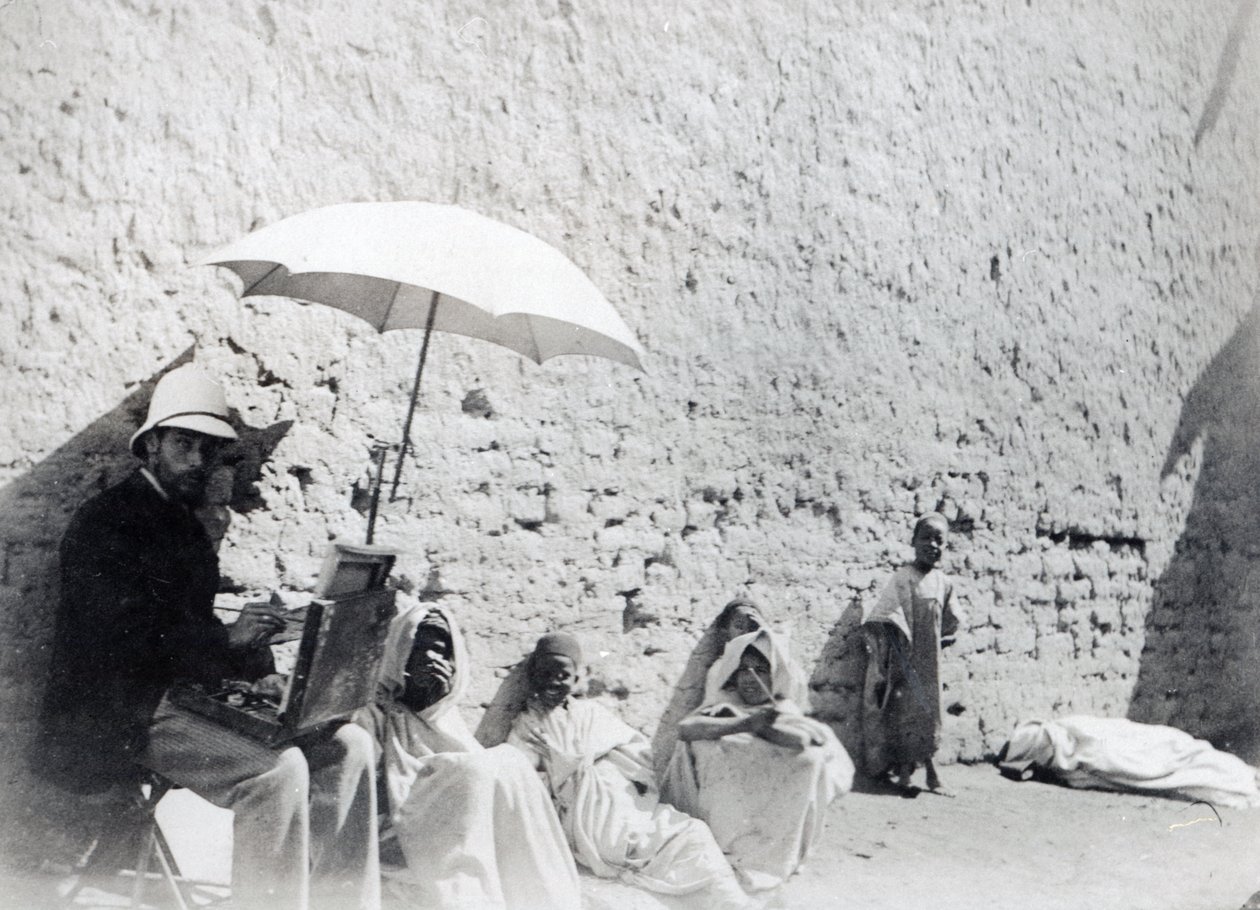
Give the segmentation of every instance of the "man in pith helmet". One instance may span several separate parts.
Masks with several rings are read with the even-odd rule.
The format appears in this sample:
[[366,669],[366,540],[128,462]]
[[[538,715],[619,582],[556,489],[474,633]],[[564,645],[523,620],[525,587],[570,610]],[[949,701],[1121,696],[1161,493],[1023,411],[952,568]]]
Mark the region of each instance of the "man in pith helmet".
[[240,907],[299,910],[312,906],[373,909],[379,906],[374,759],[371,737],[361,728],[350,724],[295,746],[270,747],[170,703],[165,692],[176,681],[257,680],[274,669],[267,641],[284,623],[276,607],[251,603],[232,626],[223,624],[212,611],[219,580],[218,559],[208,535],[194,513],[223,447],[235,438],[222,388],[201,369],[189,364],[166,373],[155,387],[144,423],[131,438],[130,447],[142,465],[127,478],[81,505],[61,542],[61,594],[44,715],[44,739],[38,767],[47,777],[77,792],[95,792],[136,777],[139,769],[149,769],[234,812],[233,899]]

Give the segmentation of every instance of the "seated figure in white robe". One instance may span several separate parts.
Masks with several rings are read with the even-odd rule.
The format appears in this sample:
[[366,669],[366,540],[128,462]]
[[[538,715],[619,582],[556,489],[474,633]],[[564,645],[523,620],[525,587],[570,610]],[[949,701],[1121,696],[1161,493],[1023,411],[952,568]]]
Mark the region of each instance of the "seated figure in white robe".
[[524,707],[513,721],[507,741],[530,757],[546,782],[560,814],[561,822],[578,862],[599,877],[618,880],[668,895],[688,895],[684,902],[702,908],[744,908],[752,905],[706,825],[659,801],[647,739],[595,701],[572,697],[582,663],[579,642],[572,635],[553,633],[542,637],[529,660],[527,671],[529,693]]
[[778,886],[799,867],[822,832],[829,803],[852,787],[855,766],[829,727],[803,714],[808,707],[806,682],[788,656],[785,643],[769,630],[756,628],[732,638],[708,672],[703,703],[679,724],[678,740],[662,785],[662,798],[707,823],[747,888],[756,890]]
[[451,616],[443,608],[422,604],[400,612],[389,631],[379,677],[377,703],[355,718],[376,736],[388,806],[387,822],[406,862],[406,869],[387,870],[385,895],[400,905],[462,910],[579,910],[581,904],[576,866],[547,791],[520,752],[506,745],[486,750],[471,735],[456,707],[466,688],[468,662],[462,634]]
[[734,637],[768,626],[759,604],[744,596],[738,596],[728,602],[703,633],[689,656],[669,702],[655,728],[652,738],[654,762],[658,778],[663,780],[677,743],[678,728],[681,721],[703,705],[707,672],[721,655],[727,644]]

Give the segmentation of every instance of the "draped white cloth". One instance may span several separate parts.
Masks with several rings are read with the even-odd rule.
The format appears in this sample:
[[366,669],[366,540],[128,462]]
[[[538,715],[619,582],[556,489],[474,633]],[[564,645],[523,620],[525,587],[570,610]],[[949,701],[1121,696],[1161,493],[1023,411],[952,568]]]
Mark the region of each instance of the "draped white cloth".
[[704,697],[700,708],[719,704],[730,699],[727,685],[736,671],[745,650],[751,645],[770,661],[772,694],[777,702],[788,702],[799,713],[804,714],[810,711],[808,683],[803,671],[790,659],[788,643],[784,637],[768,629],[758,629],[732,639],[727,644],[718,658],[707,671]]
[[[542,773],[559,810],[561,822],[579,862],[601,878],[614,878],[667,895],[701,895],[706,908],[738,908],[750,904],[707,826],[659,801],[651,764],[650,747],[643,736],[596,702],[571,698],[549,712],[531,701],[514,722],[507,742],[526,753]],[[551,747],[540,751],[531,741],[531,734],[541,735]]]
[[775,725],[783,730],[803,733],[822,744],[797,752],[751,733],[734,733],[715,740],[677,741],[662,786],[663,798],[687,813],[704,820],[748,888],[759,889],[777,886],[797,869],[823,831],[827,806],[838,796],[851,790],[855,766],[829,727],[804,715],[795,700],[808,697],[804,677],[791,661],[785,643],[771,631],[760,630],[732,639],[708,673],[704,703],[691,716],[744,717],[758,706],[747,706],[727,684],[739,667],[745,648],[754,647],[769,659],[775,704],[780,713]]
[[[386,893],[413,906],[460,910],[579,910],[581,903],[576,867],[549,796],[528,761],[516,750],[506,746],[485,750],[476,742],[459,713],[458,702],[467,687],[467,652],[463,636],[452,616],[443,608],[422,604],[401,612],[391,626],[381,667],[377,703],[355,719],[374,733],[380,750],[389,802],[389,819],[407,864],[405,869],[389,872]],[[441,615],[450,629],[454,654],[451,692],[430,707],[418,713],[396,701],[404,687],[404,672],[418,625],[432,610]]]
[[1052,721],[1029,721],[1018,724],[1004,750],[1003,769],[1019,772],[1035,768],[1071,787],[1156,792],[1237,808],[1260,806],[1260,791],[1257,786],[1257,770],[1232,754],[1223,752],[1183,731],[1171,727],[1137,723],[1132,721],[1079,715]]

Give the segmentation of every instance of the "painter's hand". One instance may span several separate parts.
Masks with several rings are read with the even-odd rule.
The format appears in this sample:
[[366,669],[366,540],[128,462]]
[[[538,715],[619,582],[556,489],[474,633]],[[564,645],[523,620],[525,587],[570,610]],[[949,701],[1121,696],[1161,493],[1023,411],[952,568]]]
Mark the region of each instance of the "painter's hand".
[[284,674],[273,673],[260,678],[249,687],[251,693],[277,702],[282,699],[287,682],[287,678]]
[[283,606],[260,602],[246,604],[237,620],[228,627],[228,645],[234,649],[251,649],[267,643],[271,636],[282,630],[285,626]]

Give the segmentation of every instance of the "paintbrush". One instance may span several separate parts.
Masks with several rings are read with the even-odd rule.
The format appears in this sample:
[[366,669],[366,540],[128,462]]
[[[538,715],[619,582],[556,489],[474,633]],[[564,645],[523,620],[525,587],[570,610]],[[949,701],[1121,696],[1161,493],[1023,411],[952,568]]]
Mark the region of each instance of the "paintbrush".
[[748,671],[756,681],[758,685],[766,695],[768,700],[772,703],[777,703],[776,697],[762,679],[759,673],[758,673],[750,669]]
[[[301,638],[304,629],[307,612],[305,606],[285,611],[282,618],[285,624],[284,629],[278,631],[271,636],[269,640],[271,644],[279,644]],[[237,607],[224,606],[213,608],[217,611],[238,614],[243,613],[244,607]],[[272,606],[283,606],[274,595],[270,602]]]

